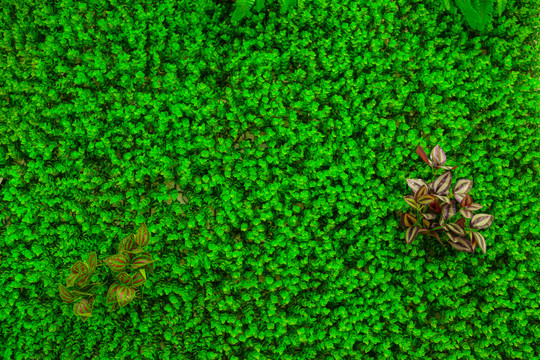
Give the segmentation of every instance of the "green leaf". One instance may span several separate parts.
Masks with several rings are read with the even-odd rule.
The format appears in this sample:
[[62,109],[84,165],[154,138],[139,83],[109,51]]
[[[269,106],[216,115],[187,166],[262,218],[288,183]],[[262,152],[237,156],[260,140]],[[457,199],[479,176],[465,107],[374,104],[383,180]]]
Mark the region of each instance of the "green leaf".
[[118,289],[116,291],[116,299],[118,303],[118,304],[121,308],[124,307],[135,298],[136,290],[130,287],[124,285],[120,285]]
[[444,5],[447,11],[450,11],[452,7],[452,0],[443,0]]
[[145,224],[142,224],[135,236],[135,242],[140,248],[147,246],[150,240],[150,235],[148,230]]
[[89,254],[87,259],[86,262],[89,272],[93,272],[96,270],[97,266],[97,254],[94,252],[93,252]]
[[62,301],[69,303],[73,302],[75,298],[71,292],[65,287],[61,284],[59,284],[59,291]]
[[496,6],[498,15],[501,16],[506,6],[507,2],[506,0],[498,0]]
[[129,251],[133,250],[136,246],[135,242],[135,238],[133,234],[131,234],[127,236],[120,242],[118,249],[118,253],[120,254],[124,251],[123,250]]
[[34,243],[32,245],[32,249],[33,253],[39,256],[40,255],[44,252],[42,247],[41,246]]
[[93,305],[93,301],[89,301],[88,299],[81,299],[79,302],[74,305],[74,314],[83,318],[83,322],[84,321],[89,317],[91,316],[91,313]]
[[86,263],[81,261],[77,261],[71,268],[71,273],[84,274],[89,272],[89,269]]
[[260,12],[264,7],[264,0],[256,0],[255,10],[258,12]]
[[248,12],[253,6],[255,2],[255,0],[238,0],[237,3],[243,10],[243,11]]
[[131,263],[131,268],[135,270],[141,267],[143,267],[150,264],[154,262],[153,258],[147,253],[142,253],[133,258],[133,259]]
[[106,299],[106,303],[115,303],[116,301],[116,293],[119,288],[120,288],[121,284],[115,283],[114,283],[109,287]]
[[79,276],[79,274],[75,273],[71,273],[66,280],[66,284],[67,288],[73,287],[74,286],[76,281]]
[[146,277],[146,273],[144,269],[139,269],[139,271],[133,275],[131,285],[132,287],[136,288],[143,285],[147,281]]
[[116,279],[122,284],[128,286],[130,286],[130,284],[132,280],[131,276],[125,272],[122,272],[116,276]]
[[116,254],[105,259],[104,261],[107,263],[111,270],[118,272],[123,271],[126,267],[128,260],[127,256],[123,254]]

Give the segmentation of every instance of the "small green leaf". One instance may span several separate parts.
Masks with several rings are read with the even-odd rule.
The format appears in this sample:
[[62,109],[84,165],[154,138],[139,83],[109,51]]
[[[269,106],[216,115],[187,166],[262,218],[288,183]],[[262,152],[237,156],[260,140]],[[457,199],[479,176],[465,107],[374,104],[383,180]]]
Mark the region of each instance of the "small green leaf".
[[443,0],[444,5],[447,11],[450,11],[452,7],[451,0]]

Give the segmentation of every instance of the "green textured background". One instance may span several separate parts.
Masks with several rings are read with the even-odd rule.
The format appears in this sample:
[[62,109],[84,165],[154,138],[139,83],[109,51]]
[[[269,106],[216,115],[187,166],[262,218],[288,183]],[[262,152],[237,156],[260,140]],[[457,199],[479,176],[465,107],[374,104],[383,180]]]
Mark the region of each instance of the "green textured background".
[[[540,313],[538,297],[540,263],[539,170],[540,116],[539,45],[540,1],[510,1],[502,16],[495,16],[483,34],[470,29],[461,14],[447,12],[439,1],[310,1],[285,13],[277,2],[239,22],[231,22],[232,3],[86,1],[5,1],[0,1],[0,273],[0,357],[10,359],[540,359]],[[458,165],[452,179],[473,179],[472,198],[485,207],[476,213],[494,214],[494,224],[484,231],[488,252],[461,253],[421,236],[408,246],[397,214],[408,209],[402,196],[410,194],[406,178],[431,178],[431,171],[414,152],[419,144],[428,152],[439,143],[445,152],[450,166]],[[57,283],[64,283],[70,266],[94,250],[100,259],[113,255],[120,240],[146,222],[152,237],[146,250],[158,261],[144,288],[144,298],[109,314],[104,303],[106,287],[96,299],[92,317],[84,324],[72,315],[73,306],[60,301]]]

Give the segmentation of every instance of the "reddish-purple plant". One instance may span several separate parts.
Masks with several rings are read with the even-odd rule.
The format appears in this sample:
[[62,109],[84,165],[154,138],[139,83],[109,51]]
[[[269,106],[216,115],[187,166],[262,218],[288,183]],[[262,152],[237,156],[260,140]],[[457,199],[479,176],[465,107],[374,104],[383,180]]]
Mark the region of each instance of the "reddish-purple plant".
[[[131,234],[122,240],[118,248],[118,253],[103,260],[98,260],[95,252],[88,254],[86,262],[78,261],[71,268],[70,274],[66,280],[66,286],[59,284],[59,290],[62,301],[69,303],[82,299],[74,305],[73,312],[85,322],[91,315],[96,295],[91,292],[102,283],[89,283],[97,267],[108,265],[111,270],[116,273],[115,281],[109,288],[105,302],[112,305],[109,311],[113,311],[118,307],[124,307],[136,297],[137,293],[136,288],[141,287],[146,281],[146,270],[153,274],[153,265],[154,261],[149,253],[143,252],[142,248],[149,244],[150,236],[147,227],[143,223],[135,235]],[[129,268],[138,272],[131,275],[124,271]],[[80,288],[71,292],[67,289],[76,285]]]
[[[493,215],[485,214],[473,214],[473,212],[482,208],[483,206],[473,202],[473,199],[469,193],[473,185],[473,180],[461,179],[453,187],[453,193],[449,195],[451,183],[451,171],[458,167],[443,166],[446,162],[446,156],[439,144],[432,149],[429,160],[422,147],[418,146],[416,152],[432,169],[433,175],[440,168],[449,170],[430,183],[426,183],[421,179],[406,179],[407,183],[412,191],[411,195],[404,196],[405,201],[416,211],[416,215],[408,213],[401,214],[401,225],[407,228],[405,239],[408,245],[420,234],[435,237],[444,246],[437,232],[444,230],[452,247],[459,251],[473,253],[478,245],[486,255],[486,243],[483,235],[472,230],[486,229],[491,225],[494,219]],[[460,207],[459,212],[463,217],[455,223],[446,222],[456,215],[456,200]],[[465,226],[465,219],[470,219],[469,227]],[[437,223],[437,216],[441,217]],[[454,199],[450,199],[453,195]]]

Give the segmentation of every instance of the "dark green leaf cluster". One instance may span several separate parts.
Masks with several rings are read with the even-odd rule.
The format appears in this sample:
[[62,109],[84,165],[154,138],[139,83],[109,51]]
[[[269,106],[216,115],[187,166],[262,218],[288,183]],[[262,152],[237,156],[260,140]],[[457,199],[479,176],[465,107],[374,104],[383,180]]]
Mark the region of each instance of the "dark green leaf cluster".
[[[254,4],[256,6],[252,9],[256,12],[260,12],[266,7],[265,0],[234,0],[235,6],[235,11],[231,14],[231,18],[236,21],[240,21],[249,14]],[[286,12],[296,6],[297,0],[284,0],[280,1],[283,11]],[[298,0],[301,10],[303,4],[305,0]],[[267,3],[271,3],[277,0],[266,0]]]

